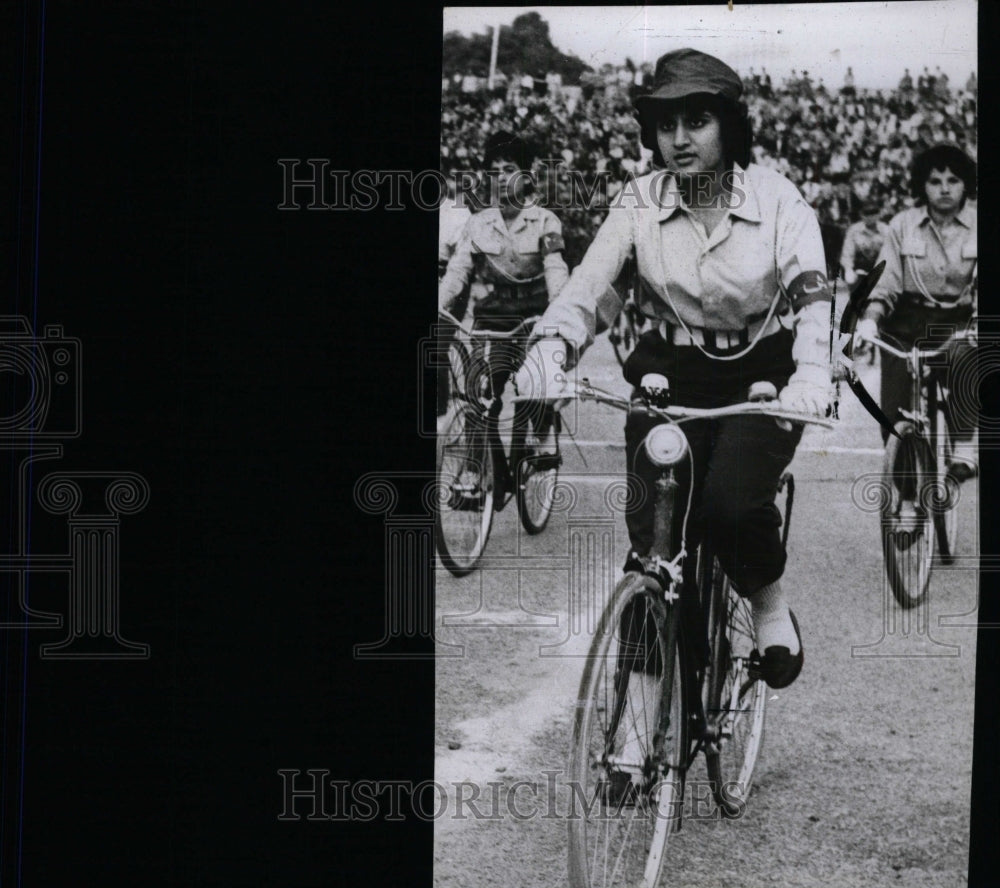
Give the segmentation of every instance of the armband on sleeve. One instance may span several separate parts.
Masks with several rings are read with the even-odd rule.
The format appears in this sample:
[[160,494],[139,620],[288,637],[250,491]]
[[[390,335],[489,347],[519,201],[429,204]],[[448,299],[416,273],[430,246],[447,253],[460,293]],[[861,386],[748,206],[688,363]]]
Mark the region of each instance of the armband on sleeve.
[[815,302],[829,302],[833,297],[825,274],[819,271],[811,270],[802,272],[793,279],[786,290],[791,303],[793,311],[797,313],[802,309]]
[[539,246],[540,252],[543,257],[556,252],[562,252],[565,248],[565,244],[562,236],[557,233],[554,232],[541,235]]

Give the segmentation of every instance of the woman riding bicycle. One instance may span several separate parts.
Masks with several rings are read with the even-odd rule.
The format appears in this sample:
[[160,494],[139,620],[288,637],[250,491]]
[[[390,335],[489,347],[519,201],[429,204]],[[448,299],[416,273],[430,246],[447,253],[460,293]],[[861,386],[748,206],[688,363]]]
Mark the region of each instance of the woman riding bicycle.
[[[494,132],[487,140],[484,161],[490,193],[486,199],[488,206],[470,217],[439,285],[439,305],[461,320],[472,297],[471,313],[478,329],[510,331],[520,323],[543,312],[568,279],[568,269],[561,253],[564,247],[561,222],[551,211],[537,205],[531,194],[531,170],[535,155],[529,143],[507,131]],[[508,348],[495,348],[490,359],[491,390],[497,396],[496,409],[505,383],[523,358],[525,338],[512,340]]]
[[[822,415],[830,408],[830,293],[819,225],[815,214],[793,184],[781,175],[750,162],[751,130],[739,75],[716,57],[683,48],[658,59],[652,92],[635,100],[643,145],[652,150],[659,170],[626,184],[583,260],[535,328],[539,336],[557,327],[571,366],[594,338],[596,304],[635,247],[641,285],[637,300],[641,311],[653,321],[654,329],[643,336],[623,372],[634,386],[646,372],[666,375],[674,403],[709,408],[745,401],[750,384],[764,380],[774,383],[785,409]],[[687,528],[688,551],[705,538],[740,594],[750,599],[761,658],[760,674],[771,687],[785,687],[797,678],[803,663],[802,641],[780,585],[786,557],[779,530],[782,519],[775,502],[779,480],[794,454],[802,428],[778,425],[773,418],[746,415],[686,423],[693,468],[693,500]],[[655,420],[633,411],[625,426],[627,466],[638,484],[631,485],[626,517],[631,546],[624,570],[640,570],[653,540],[653,484],[658,474],[639,445]],[[552,349],[537,343],[516,378],[520,392],[541,384],[558,393],[560,372],[551,359]]]
[[[879,256],[886,266],[868,301],[856,330],[855,355],[872,347],[866,342],[882,331],[908,350],[919,339],[926,339],[928,347],[947,341],[949,333],[930,332],[934,325],[957,331],[969,326],[977,307],[977,211],[968,201],[976,195],[976,165],[963,150],[953,145],[941,144],[930,148],[915,159],[911,173],[911,191],[917,205],[896,215],[889,224],[890,231]],[[951,347],[944,383],[952,393],[947,413],[955,447],[947,474],[957,484],[977,474],[977,462],[972,440],[977,423],[974,407],[978,393],[963,391],[957,397],[952,384],[965,376],[974,357],[973,346],[964,341]],[[895,423],[900,409],[910,405],[911,381],[906,361],[886,353],[882,354],[881,407],[887,417]],[[882,429],[883,442],[888,438],[888,429]]]

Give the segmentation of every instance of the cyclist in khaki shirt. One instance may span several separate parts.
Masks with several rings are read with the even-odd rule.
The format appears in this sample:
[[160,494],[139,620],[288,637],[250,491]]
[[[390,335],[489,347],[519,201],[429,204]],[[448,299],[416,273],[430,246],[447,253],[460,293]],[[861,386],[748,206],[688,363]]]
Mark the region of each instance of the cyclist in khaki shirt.
[[[623,372],[634,386],[647,371],[668,377],[673,402],[695,407],[716,407],[745,400],[751,382],[772,381],[785,408],[824,415],[830,405],[830,292],[819,224],[814,213],[794,185],[780,174],[750,163],[751,132],[740,78],[728,65],[705,53],[683,48],[658,59],[652,93],[635,100],[643,145],[652,150],[659,170],[625,185],[581,263],[535,329],[541,337],[555,327],[568,348],[570,366],[593,339],[598,301],[635,247],[641,287],[637,305],[656,325],[640,339]],[[681,468],[681,482],[695,485],[686,534],[689,548],[706,536],[735,586],[751,602],[764,679],[773,687],[785,687],[797,678],[803,663],[802,640],[779,581],[786,565],[775,498],[779,478],[793,457],[802,428],[781,428],[769,417],[736,416],[685,424],[694,469]],[[633,412],[626,422],[626,460],[638,484],[630,484],[626,518],[632,548],[626,560],[625,571],[639,569],[652,543],[654,469],[639,446],[654,420]],[[557,398],[560,368],[552,366],[552,349],[538,343],[516,379],[520,392],[537,386]]]
[[[561,223],[555,214],[537,204],[532,195],[531,171],[535,153],[530,143],[506,131],[494,132],[487,141],[484,160],[489,190],[481,207],[475,195],[467,195],[475,211],[465,224],[439,285],[439,305],[461,320],[470,306],[474,325],[482,330],[510,331],[522,321],[543,312],[568,279],[568,268],[562,254],[564,246]],[[489,370],[493,392],[501,394],[511,373],[515,371],[524,357],[526,336],[498,344],[491,350]],[[444,412],[448,395],[446,371],[439,372],[438,393],[438,416]],[[502,405],[498,396],[493,409],[498,413]]]
[[[927,336],[931,326],[960,330],[969,325],[977,311],[977,212],[970,202],[976,195],[976,165],[960,148],[943,143],[927,150],[915,160],[911,175],[911,192],[918,205],[896,215],[889,224],[889,233],[878,259],[887,265],[868,302],[856,332],[856,354],[870,347],[862,340],[882,332],[908,350],[919,339],[927,339],[927,346],[947,340],[947,334]],[[966,342],[951,346],[944,384],[951,392],[947,413],[956,445],[948,475],[957,484],[977,474],[977,461],[972,439],[976,428],[977,376],[969,373],[975,359],[974,348]],[[899,409],[909,406],[911,379],[904,360],[882,353],[881,406],[885,415],[895,422]],[[956,393],[955,385],[964,386]]]
[[475,213],[467,221],[439,286],[439,303],[460,318],[465,314],[470,282],[479,284],[478,292],[472,294],[472,313],[479,326],[495,329],[503,323],[541,313],[558,293],[568,278],[568,269],[563,256],[562,226],[555,214],[536,203],[530,193],[533,151],[527,143],[507,132],[497,132],[489,139],[486,148],[484,165],[493,175],[490,184],[495,186],[487,207]]
[[[476,328],[509,332],[525,319],[541,314],[565,284],[569,273],[563,255],[562,225],[555,214],[537,204],[532,195],[531,170],[535,154],[530,144],[507,131],[493,133],[486,144],[484,167],[490,172],[488,206],[474,213],[468,220],[439,285],[439,304],[461,320],[471,300],[471,312]],[[501,394],[511,373],[517,369],[524,356],[526,336],[496,346],[491,352],[489,369],[494,393]],[[439,413],[443,407],[439,389]],[[493,410],[501,409],[498,398]]]

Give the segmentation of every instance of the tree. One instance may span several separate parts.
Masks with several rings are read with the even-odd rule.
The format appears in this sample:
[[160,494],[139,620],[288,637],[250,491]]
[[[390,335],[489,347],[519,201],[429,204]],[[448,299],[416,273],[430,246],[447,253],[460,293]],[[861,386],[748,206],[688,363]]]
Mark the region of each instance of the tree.
[[[582,73],[591,69],[582,60],[559,51],[551,42],[548,23],[536,12],[527,12],[515,18],[510,26],[501,26],[498,50],[497,68],[508,75],[519,73],[541,78],[550,73],[559,73],[565,83],[577,83]],[[457,73],[484,76],[488,74],[492,42],[492,30],[485,34],[475,34],[467,38],[458,32],[449,32],[443,39],[443,72],[447,77]]]
[[491,35],[475,34],[468,38],[455,30],[444,35],[442,46],[443,75],[449,77],[457,73],[484,76],[488,74],[491,46]]

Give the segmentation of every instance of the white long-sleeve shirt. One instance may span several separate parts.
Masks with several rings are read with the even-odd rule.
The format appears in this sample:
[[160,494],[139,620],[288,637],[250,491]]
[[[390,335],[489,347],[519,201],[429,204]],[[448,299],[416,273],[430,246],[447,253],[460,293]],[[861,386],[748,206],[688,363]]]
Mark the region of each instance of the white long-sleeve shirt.
[[616,279],[634,244],[641,283],[638,306],[645,315],[671,324],[720,331],[740,331],[767,314],[776,298],[782,299],[764,336],[777,332],[782,309],[795,309],[795,341],[792,354],[797,363],[829,365],[830,294],[825,275],[826,262],[819,225],[815,214],[791,181],[773,171],[750,163],[746,170],[734,167],[731,206],[710,235],[685,206],[673,178],[662,170],[629,182],[615,200],[586,255],[535,328],[538,335],[554,329],[582,352],[594,339],[596,307]]

